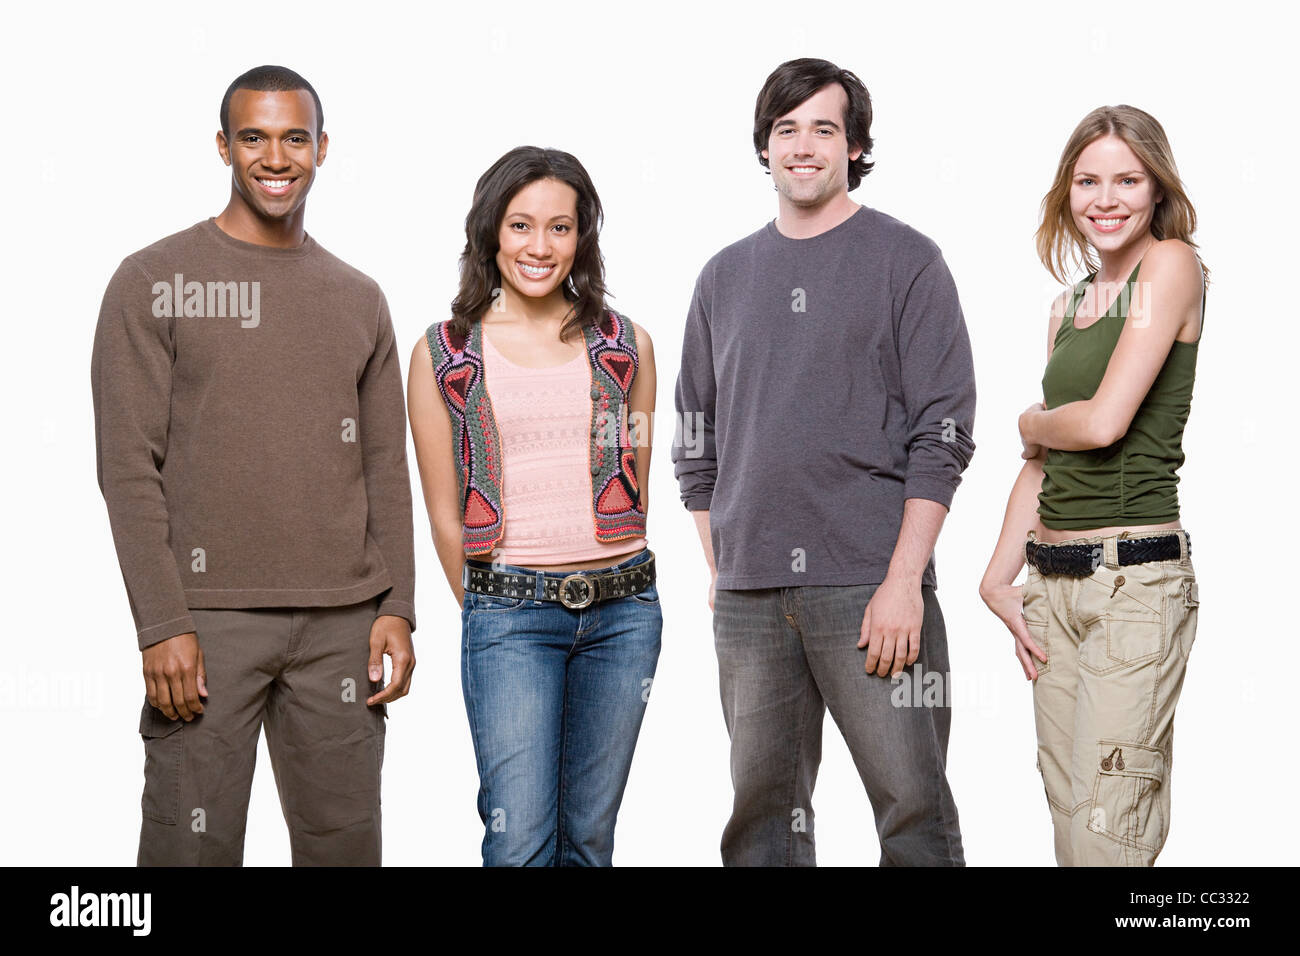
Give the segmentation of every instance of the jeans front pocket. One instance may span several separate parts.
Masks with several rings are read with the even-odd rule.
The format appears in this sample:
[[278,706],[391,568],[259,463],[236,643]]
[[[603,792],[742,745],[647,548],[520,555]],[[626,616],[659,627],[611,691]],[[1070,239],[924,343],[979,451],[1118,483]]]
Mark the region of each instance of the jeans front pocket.
[[165,715],[146,700],[141,714],[139,728],[145,747],[146,759],[144,772],[145,782],[141,803],[143,817],[163,824],[176,824],[179,813],[183,751],[183,730],[185,723],[184,719],[169,720]]
[[648,587],[637,593],[630,595],[631,599],[640,603],[657,605],[661,602],[657,588],[657,582],[652,582]]
[[491,594],[479,592],[470,592],[472,595],[470,607],[470,611],[498,612],[514,610],[523,606],[526,602],[526,598]]

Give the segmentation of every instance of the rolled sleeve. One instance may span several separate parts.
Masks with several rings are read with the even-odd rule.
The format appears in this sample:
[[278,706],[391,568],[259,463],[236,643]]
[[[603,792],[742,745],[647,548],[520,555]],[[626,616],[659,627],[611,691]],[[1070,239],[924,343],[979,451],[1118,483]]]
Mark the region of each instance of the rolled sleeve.
[[697,511],[710,509],[717,472],[717,455],[714,428],[716,386],[710,329],[702,291],[703,276],[696,284],[686,322],[680,368],[675,391],[676,420],[671,455],[682,501],[688,510]]
[[971,347],[955,284],[941,255],[936,255],[914,278],[903,301],[898,321],[897,336],[907,418],[907,464],[904,498],[927,498],[950,508],[954,493],[974,453],[973,430],[976,401],[976,390]]

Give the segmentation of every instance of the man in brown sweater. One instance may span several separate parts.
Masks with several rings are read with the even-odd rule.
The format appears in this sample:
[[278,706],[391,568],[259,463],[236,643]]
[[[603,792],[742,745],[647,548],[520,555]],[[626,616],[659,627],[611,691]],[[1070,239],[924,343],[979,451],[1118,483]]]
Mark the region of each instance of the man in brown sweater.
[[[401,371],[387,304],[378,284],[325,251],[304,230],[305,199],[329,146],[318,96],[304,78],[282,66],[250,70],[232,83],[222,104],[217,149],[232,172],[231,199],[223,212],[125,258],[107,287],[91,357],[98,474],[137,631],[147,693],[140,723],[146,754],[139,865],[240,865],[259,730],[263,722],[296,864],[380,864],[380,778],[387,703],[407,694],[414,665],[414,550]],[[391,681],[383,687],[383,654],[392,658]]]

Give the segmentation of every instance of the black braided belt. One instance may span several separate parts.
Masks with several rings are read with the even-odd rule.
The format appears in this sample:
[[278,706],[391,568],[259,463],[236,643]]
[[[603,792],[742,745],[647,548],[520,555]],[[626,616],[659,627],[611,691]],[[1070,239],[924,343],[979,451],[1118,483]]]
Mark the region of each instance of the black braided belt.
[[594,603],[636,594],[648,588],[655,581],[654,556],[652,551],[649,559],[633,567],[614,572],[542,572],[543,592],[536,594],[537,572],[526,574],[499,571],[467,561],[462,574],[462,584],[467,590],[503,597],[515,597],[534,600],[558,601],[569,609],[582,609]]
[[[1043,574],[1055,574],[1081,577],[1091,575],[1103,562],[1104,549],[1102,544],[1047,545],[1028,541],[1026,545],[1026,560]],[[1117,540],[1118,565],[1123,566],[1166,560],[1176,560],[1182,557],[1178,534],[1163,534],[1144,538],[1121,538]],[[1192,552],[1190,535],[1183,531],[1187,541],[1188,556]]]

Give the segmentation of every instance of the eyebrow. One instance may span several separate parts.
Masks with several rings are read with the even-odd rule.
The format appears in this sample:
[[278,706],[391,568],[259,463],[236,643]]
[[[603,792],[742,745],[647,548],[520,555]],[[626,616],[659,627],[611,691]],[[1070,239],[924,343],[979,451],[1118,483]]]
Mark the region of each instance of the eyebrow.
[[[250,134],[261,136],[264,138],[271,138],[266,132],[258,128],[248,127],[239,129],[236,135],[238,139]],[[294,135],[304,136],[310,138],[312,134],[307,130],[299,128],[295,128],[286,131],[283,135],[287,136]]]
[[[527,213],[523,212],[512,212],[507,214],[507,218],[518,218],[533,221],[533,217]],[[550,221],[568,220],[572,221],[574,217],[565,214],[562,214],[552,217]]]
[[[839,124],[832,120],[828,119],[817,119],[812,121],[812,126],[828,126],[838,130],[840,129]],[[791,119],[783,119],[778,121],[774,125],[774,129],[787,126],[795,126],[796,122]]]
[[[1123,177],[1146,175],[1145,170],[1130,170],[1115,174],[1116,176]],[[1079,171],[1074,174],[1076,176],[1087,176],[1099,179],[1098,174],[1085,171]]]

